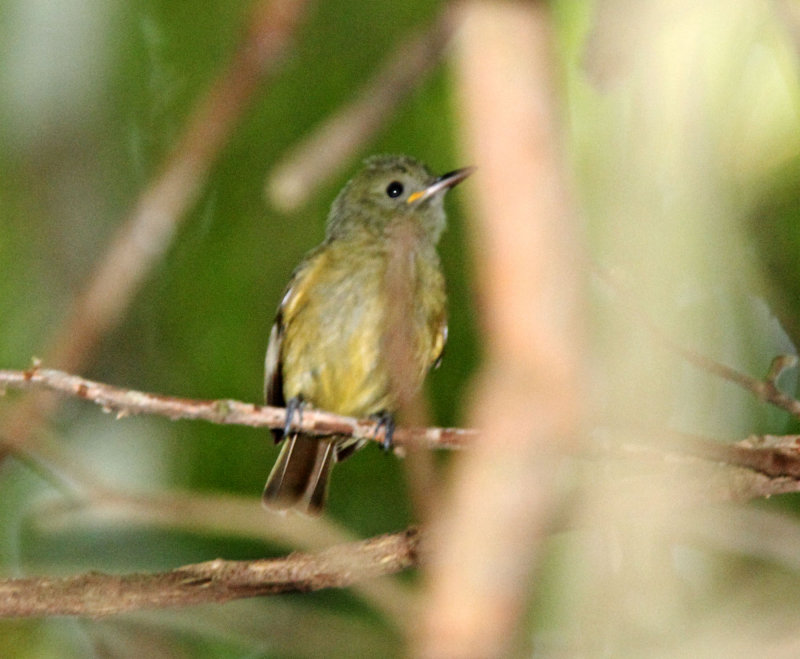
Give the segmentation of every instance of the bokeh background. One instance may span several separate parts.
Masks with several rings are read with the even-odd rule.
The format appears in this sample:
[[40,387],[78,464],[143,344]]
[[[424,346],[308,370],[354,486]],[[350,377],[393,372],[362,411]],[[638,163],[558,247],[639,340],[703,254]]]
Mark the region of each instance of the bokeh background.
[[[555,0],[549,3],[565,160],[587,261],[589,358],[586,365],[593,425],[682,430],[731,441],[755,433],[795,432],[797,422],[653,346],[651,335],[618,306],[619,295],[590,274],[593,268],[615,273],[666,334],[747,373],[762,376],[775,353],[792,352],[800,337],[800,84],[800,10],[794,1],[660,2]],[[236,122],[165,252],[143,279],[121,317],[85,359],[80,375],[121,386],[194,398],[262,399],[264,352],[273,315],[293,266],[321,238],[329,203],[363,157],[380,152],[410,153],[441,173],[467,163],[450,52],[436,53],[408,91],[400,89],[376,128],[293,208],[271,194],[270,182],[302,139],[353,101],[385,63],[403,58],[401,45],[437,20],[445,2],[310,2],[283,59]],[[253,18],[244,3],[170,1],[0,0],[0,368],[23,369],[45,353],[115,234],[173,152],[197,104],[229,65]],[[51,450],[15,456],[0,464],[0,571],[6,576],[164,570],[214,558],[242,559],[286,554],[286,538],[272,536],[257,501],[276,452],[265,431],[149,417],[116,420],[84,402],[65,401],[51,421],[33,433]],[[752,595],[722,610],[740,622],[726,641],[737,652],[776,629],[783,640],[799,565],[772,560],[740,543],[672,544],[670,585],[622,586],[612,537],[592,562],[574,561],[587,547],[559,535],[549,549],[536,601],[520,632],[520,653],[572,656],[572,651],[655,654],[722,646],[713,625],[697,622],[738,584]],[[325,592],[123,616],[104,620],[0,621],[0,655],[20,657],[143,656],[231,657],[390,656],[403,654],[402,632],[384,609],[357,593]],[[447,198],[450,223],[440,247],[450,293],[450,338],[443,365],[427,382],[432,420],[437,425],[461,425],[482,351],[472,258],[481,248],[468,240],[469,181]],[[335,469],[328,516],[356,538],[400,529],[414,521],[401,461],[369,447]],[[123,495],[146,497],[164,492],[197,493],[213,508],[216,496],[255,512],[240,528],[214,529],[214,521],[157,520],[158,515],[99,500],[76,510],[57,506],[92,491],[79,481],[82,472]],[[634,635],[625,637],[588,603],[600,601],[622,592],[618,620],[633,623]],[[787,496],[750,508],[790,516],[798,501]],[[604,575],[598,579],[568,567],[577,563]],[[762,628],[757,615],[767,601],[773,608]],[[399,579],[403,592],[416,587],[414,574]],[[627,574],[646,573],[653,563],[640,561]],[[0,415],[21,398],[8,391]],[[791,372],[780,383],[793,393]],[[674,630],[692,629],[682,642]]]

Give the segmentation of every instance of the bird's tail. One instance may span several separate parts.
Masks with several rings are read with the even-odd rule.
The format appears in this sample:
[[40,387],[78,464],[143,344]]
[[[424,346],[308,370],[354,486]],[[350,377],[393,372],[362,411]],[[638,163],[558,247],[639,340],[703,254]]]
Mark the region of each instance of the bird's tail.
[[269,476],[261,499],[268,509],[282,511],[293,508],[310,515],[317,515],[321,513],[327,497],[328,483],[332,467],[337,458],[333,439],[321,439],[295,434],[286,437],[283,447]]

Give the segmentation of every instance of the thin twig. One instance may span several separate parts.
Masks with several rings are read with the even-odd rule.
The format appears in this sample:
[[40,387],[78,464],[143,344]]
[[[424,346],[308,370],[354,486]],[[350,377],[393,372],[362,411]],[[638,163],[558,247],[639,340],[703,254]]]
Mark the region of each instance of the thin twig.
[[[0,369],[0,389],[17,389],[42,388],[83,399],[116,414],[117,418],[142,414],[163,416],[173,420],[201,420],[222,425],[240,425],[252,427],[284,428],[285,408],[258,405],[229,399],[203,400],[168,396],[117,387],[55,370],[35,367],[26,371]],[[734,444],[723,443],[712,439],[672,433],[673,441],[662,445],[663,450],[673,450],[710,460],[750,469],[772,478],[789,477],[800,480],[800,442],[797,435],[775,435],[753,436]],[[371,419],[358,419],[307,408],[301,418],[293,418],[293,427],[310,435],[320,436],[345,435],[381,443],[386,433],[382,426],[376,431],[376,422]],[[400,447],[416,442],[428,448],[463,449],[475,440],[478,431],[467,428],[400,428],[395,429],[394,440]]]
[[403,99],[424,80],[428,72],[437,64],[453,30],[453,11],[446,5],[437,18],[421,32],[400,44],[389,60],[362,89],[354,100],[315,129],[289,152],[276,166],[266,182],[266,195],[274,205],[284,211],[291,211],[303,204],[313,193],[369,141]]
[[[800,435],[754,435],[735,443],[722,442],[708,437],[680,432],[660,432],[656,435],[658,441],[645,443],[640,441],[621,439],[618,431],[613,433],[617,439],[607,439],[595,436],[591,446],[596,450],[587,452],[587,456],[605,459],[612,455],[669,456],[703,459],[708,462],[717,462],[746,469],[771,479],[792,479],[800,485]],[[778,494],[785,491],[785,485],[781,484],[771,493]],[[633,432],[637,437],[647,431]],[[762,495],[771,494],[766,491]],[[651,440],[654,433],[650,432]]]
[[[721,462],[734,466],[746,468],[772,479],[789,478],[800,482],[800,435],[774,436],[752,436],[742,441],[731,444],[724,443],[701,437],[682,435],[677,439],[676,448],[685,453],[708,460]],[[659,447],[667,450],[669,446]]]
[[220,559],[181,567],[165,573],[113,575],[94,572],[63,578],[39,577],[0,580],[0,617],[35,617],[60,615],[98,617],[135,610],[174,607],[291,592],[305,592],[329,588],[344,588],[364,580],[401,571],[417,565],[419,538],[417,530],[413,527],[403,532],[379,536],[363,541],[336,546],[315,554],[294,553],[284,558],[246,561],[228,561]]
[[[392,303],[387,307],[383,343],[386,359],[389,366],[389,381],[394,400],[397,401],[398,418],[403,425],[426,426],[429,422],[428,411],[417,383],[417,361],[415,357],[414,323],[416,304],[413,289],[415,278],[413,271],[414,251],[419,240],[414,227],[407,223],[394,226],[390,236],[392,243],[384,276],[385,294]],[[405,465],[409,494],[417,520],[423,524],[430,518],[431,508],[439,499],[437,492],[438,481],[432,453],[415,444],[407,445]]]
[[[141,414],[159,415],[172,419],[200,420],[223,425],[242,425],[252,427],[283,428],[285,420],[285,409],[242,402],[230,399],[204,400],[181,398],[121,388],[55,370],[36,367],[26,371],[0,370],[0,389],[43,388],[86,400],[121,418]],[[734,444],[683,434],[672,433],[673,441],[663,440],[660,450],[677,452],[748,469],[772,479],[789,478],[800,481],[800,442],[796,435],[776,435],[753,436]],[[345,417],[319,410],[307,409],[300,419],[293,419],[293,427],[314,436],[345,435],[380,442],[384,439],[384,428],[379,428],[376,434],[374,420]],[[393,437],[399,447],[414,443],[429,448],[461,449],[475,441],[477,430],[461,428],[412,428],[398,427]],[[768,486],[761,486],[761,495],[776,494],[787,491],[785,484],[776,483],[775,490],[770,492]]]
[[[283,428],[285,421],[285,408],[258,405],[229,399],[221,400],[203,400],[174,397],[122,388],[86,379],[57,370],[34,367],[26,371],[0,370],[0,388],[17,389],[43,388],[84,399],[101,407],[108,412],[115,411],[118,418],[139,414],[148,414],[164,416],[173,420],[184,419],[202,420],[217,424],[275,428]],[[376,431],[376,422],[370,419],[358,419],[307,408],[299,420],[296,415],[291,426],[307,434],[318,436],[345,435],[367,440],[383,441],[385,430],[382,426]],[[393,438],[396,444],[405,445],[412,442],[432,448],[463,448],[476,434],[474,430],[455,428],[396,428]]]
[[[668,511],[673,513],[721,502],[744,502],[800,491],[800,480],[797,476],[800,454],[787,448],[771,450],[754,448],[747,445],[749,440],[732,445],[724,445],[704,438],[660,436],[658,444],[646,444],[639,441],[623,441],[618,438],[607,441],[593,442],[593,452],[586,454],[592,481],[591,491],[597,502],[610,495],[605,505],[617,510],[630,508],[645,512],[652,519]],[[607,479],[609,474],[615,474],[611,480],[598,485],[598,480]]]
[[775,382],[784,371],[797,365],[797,357],[793,355],[780,355],[774,358],[765,377],[761,379],[752,377],[685,346],[664,331],[649,315],[637,301],[632,291],[605,269],[595,266],[594,272],[617,296],[628,312],[635,316],[642,326],[666,348],[679,355],[685,360],[698,368],[737,385],[749,391],[758,399],[782,409],[800,419],[800,401],[780,390]]

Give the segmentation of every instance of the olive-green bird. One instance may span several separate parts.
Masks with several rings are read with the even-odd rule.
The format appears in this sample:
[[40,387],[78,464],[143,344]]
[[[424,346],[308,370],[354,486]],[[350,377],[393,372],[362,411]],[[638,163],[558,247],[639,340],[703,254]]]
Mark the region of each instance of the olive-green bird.
[[[463,168],[436,178],[422,163],[408,156],[394,155],[368,158],[363,169],[342,189],[332,205],[327,221],[325,241],[306,255],[292,275],[271,330],[265,363],[265,392],[267,405],[288,407],[286,430],[272,430],[276,443],[286,439],[263,493],[263,503],[270,509],[284,510],[291,508],[317,515],[324,507],[332,465],[351,454],[364,443],[347,437],[315,438],[289,432],[291,417],[306,406],[355,417],[375,416],[385,426],[388,448],[393,428],[393,416],[402,397],[397,389],[418,390],[428,370],[440,360],[447,337],[445,285],[436,246],[447,222],[442,202],[446,191],[470,175],[474,168]],[[392,332],[403,337],[400,353],[391,350]],[[397,382],[396,372],[400,369],[406,382]]]

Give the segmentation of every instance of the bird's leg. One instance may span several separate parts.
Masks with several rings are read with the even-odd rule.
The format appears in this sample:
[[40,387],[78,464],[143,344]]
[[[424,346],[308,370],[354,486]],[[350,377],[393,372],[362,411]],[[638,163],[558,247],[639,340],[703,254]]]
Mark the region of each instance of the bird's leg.
[[371,415],[370,418],[376,421],[376,425],[374,431],[374,435],[376,438],[382,427],[384,430],[384,438],[381,444],[381,448],[385,451],[391,451],[393,444],[393,436],[395,428],[395,422],[392,413],[384,410],[376,414]]
[[291,429],[293,419],[296,414],[298,424],[302,424],[302,416],[305,403],[302,398],[302,396],[294,396],[286,404],[286,412],[284,430],[284,436],[288,436]]

